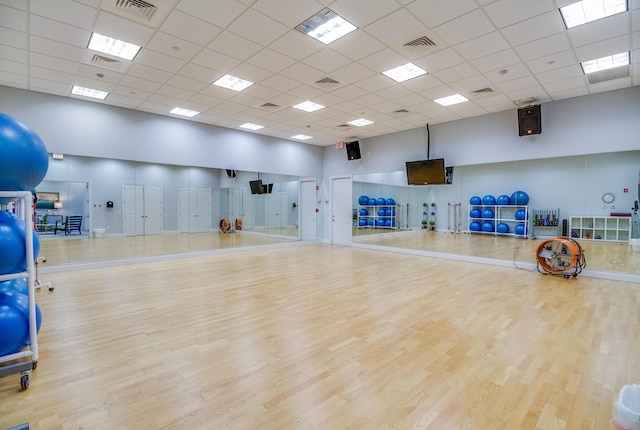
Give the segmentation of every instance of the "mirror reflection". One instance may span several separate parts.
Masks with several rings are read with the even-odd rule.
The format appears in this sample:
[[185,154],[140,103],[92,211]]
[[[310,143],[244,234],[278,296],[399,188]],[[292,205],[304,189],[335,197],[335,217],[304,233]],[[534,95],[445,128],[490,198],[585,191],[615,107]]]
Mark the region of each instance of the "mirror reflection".
[[[206,168],[162,165],[85,157],[68,156],[61,160],[50,159],[50,167],[45,180],[35,189],[38,197],[35,216],[36,228],[41,240],[41,256],[47,266],[83,263],[204,251],[236,247],[255,246],[299,240],[298,221],[298,178],[293,176]],[[260,181],[265,185],[259,192],[251,188],[253,181]]]

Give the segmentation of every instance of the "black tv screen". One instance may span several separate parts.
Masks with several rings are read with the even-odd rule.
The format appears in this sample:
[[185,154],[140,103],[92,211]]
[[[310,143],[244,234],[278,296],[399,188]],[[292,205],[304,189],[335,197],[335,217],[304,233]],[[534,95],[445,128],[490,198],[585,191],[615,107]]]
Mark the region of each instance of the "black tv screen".
[[447,183],[446,178],[445,166],[443,157],[438,159],[412,161],[406,162],[406,166],[407,180],[409,185],[424,185],[443,184]]
[[249,182],[251,191],[251,194],[263,194],[264,192],[264,187],[262,181],[263,180],[253,180]]

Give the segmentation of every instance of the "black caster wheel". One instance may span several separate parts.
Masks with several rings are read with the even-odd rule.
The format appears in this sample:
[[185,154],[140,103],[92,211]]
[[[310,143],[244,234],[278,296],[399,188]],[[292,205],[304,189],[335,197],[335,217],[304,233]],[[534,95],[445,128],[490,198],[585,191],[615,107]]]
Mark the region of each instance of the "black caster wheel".
[[20,381],[20,386],[23,391],[28,389],[30,382],[30,380],[29,375],[25,375],[22,375]]
[[37,361],[33,361],[35,362],[32,362],[32,370],[35,370],[37,367]]
[[53,292],[54,291],[54,287],[50,287],[49,286],[48,291]]

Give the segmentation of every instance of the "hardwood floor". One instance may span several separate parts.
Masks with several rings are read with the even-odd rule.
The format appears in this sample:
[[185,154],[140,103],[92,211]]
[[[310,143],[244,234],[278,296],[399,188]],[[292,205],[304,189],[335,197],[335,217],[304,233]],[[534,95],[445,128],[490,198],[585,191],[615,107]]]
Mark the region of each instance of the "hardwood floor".
[[640,284],[584,277],[565,279],[524,270],[363,249],[314,244],[106,268],[46,274],[57,289],[36,293],[44,321],[39,336],[40,358],[29,389],[21,392],[17,375],[0,378],[0,429],[28,421],[33,429],[559,429],[608,429],[614,400],[623,384],[640,382]]

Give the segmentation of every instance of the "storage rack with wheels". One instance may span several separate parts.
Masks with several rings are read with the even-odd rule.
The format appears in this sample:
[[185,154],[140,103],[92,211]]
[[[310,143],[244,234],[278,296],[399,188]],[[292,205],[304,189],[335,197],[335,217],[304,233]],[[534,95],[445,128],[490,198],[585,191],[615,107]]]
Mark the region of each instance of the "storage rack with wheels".
[[[398,225],[397,218],[402,205],[396,204],[392,205],[359,205],[357,211],[358,215],[357,226],[359,228],[375,228],[398,229]],[[384,215],[380,215],[378,211],[383,211]]]
[[[531,231],[531,211],[529,206],[523,205],[468,205],[469,223],[477,222],[481,225],[487,221],[493,223],[493,230],[475,230],[469,229],[469,233],[475,233],[528,238]],[[498,224],[506,224],[508,227],[508,231],[498,231]],[[493,216],[487,216],[486,210],[490,210]],[[472,216],[479,213],[481,216]]]
[[[36,281],[34,263],[34,254],[33,243],[34,225],[31,211],[32,203],[32,194],[28,191],[0,191],[0,197],[15,198],[16,213],[25,223],[26,272],[22,272],[0,275],[0,281],[4,281],[16,279],[26,279],[28,287],[28,311],[30,344],[26,349],[16,353],[0,356],[0,377],[20,373],[20,388],[25,391],[29,386],[32,370],[36,369],[38,358],[37,327],[36,312],[35,287]],[[18,361],[12,364],[3,364]]]

